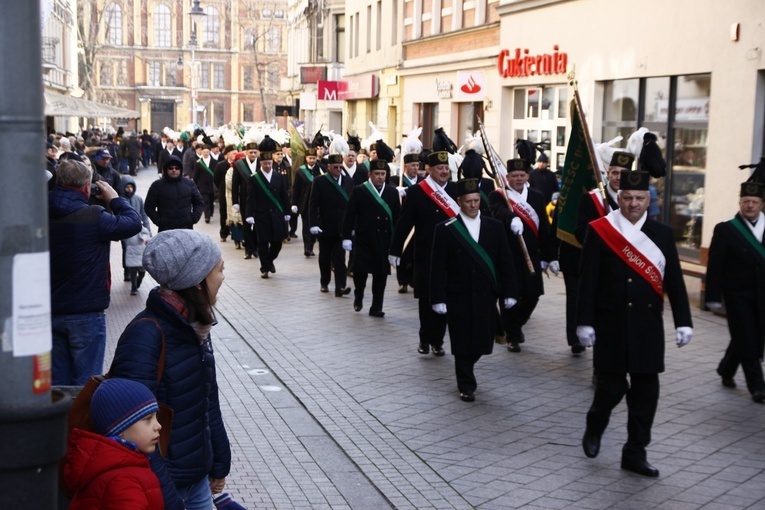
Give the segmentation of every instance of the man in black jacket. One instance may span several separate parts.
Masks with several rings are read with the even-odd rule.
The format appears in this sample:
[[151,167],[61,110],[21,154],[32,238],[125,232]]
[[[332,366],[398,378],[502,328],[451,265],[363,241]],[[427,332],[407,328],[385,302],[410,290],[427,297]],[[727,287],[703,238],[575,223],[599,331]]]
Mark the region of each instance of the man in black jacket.
[[204,201],[204,214],[205,222],[209,223],[214,211],[215,189],[213,169],[217,162],[211,158],[210,149],[207,145],[199,142],[198,147],[201,152],[201,157],[195,162],[193,172],[191,176],[199,191]]
[[480,209],[481,200],[479,179],[463,179],[457,183],[460,211],[458,216],[436,226],[434,235],[430,282],[432,307],[436,313],[447,315],[452,354],[454,355],[458,389],[461,400],[472,403],[477,385],[473,370],[475,364],[482,355],[492,354],[497,314],[496,301],[501,297],[505,308],[511,308],[517,301],[518,295],[509,246],[501,222],[481,214]]
[[765,215],[762,211],[765,186],[759,182],[744,182],[741,187],[739,205],[740,211],[733,219],[716,225],[710,246],[706,278],[706,305],[713,311],[720,310],[725,302],[731,341],[717,369],[717,373],[721,376],[723,386],[735,388],[734,376],[740,363],[744,373],[747,388],[756,403],[765,403],[765,385],[761,363],[765,338],[765,247],[763,240],[765,229]]
[[384,292],[390,268],[387,256],[394,227],[399,218],[401,207],[398,193],[394,187],[385,184],[389,169],[388,163],[382,160],[376,160],[370,164],[369,179],[363,184],[354,187],[348,203],[343,224],[343,248],[347,251],[353,250],[354,256],[349,268],[353,273],[355,299],[354,310],[358,312],[363,308],[363,300],[368,274],[372,273],[372,304],[369,310],[369,316],[384,317],[385,313],[382,311]]
[[[232,193],[233,209],[241,213],[246,214],[247,210],[248,192],[248,184],[250,177],[254,175],[257,171],[259,166],[258,159],[258,145],[253,142],[245,144],[244,149],[246,157],[238,160],[234,165],[234,170],[232,178]],[[245,221],[243,224],[243,242],[245,249],[244,259],[258,258],[257,236],[254,225],[250,224]]]
[[246,222],[254,227],[257,235],[261,277],[267,279],[270,273],[276,273],[274,262],[281,250],[283,241],[288,235],[285,222],[289,222],[289,199],[287,195],[287,187],[285,177],[274,169],[272,156],[277,149],[277,143],[266,134],[259,146],[260,156],[260,168],[248,181],[246,217]]
[[200,220],[204,207],[204,202],[193,180],[181,177],[182,163],[178,157],[169,157],[165,162],[163,169],[163,177],[153,182],[147,193],[145,201],[145,212],[160,231],[175,229],[193,229],[193,225]]
[[342,245],[342,223],[353,184],[350,178],[342,173],[343,163],[342,154],[330,154],[328,158],[328,173],[314,179],[310,196],[309,206],[310,214],[310,233],[318,237],[319,244],[320,292],[328,292],[328,286],[330,282],[333,268],[335,276],[335,297],[342,297],[349,294],[351,289],[346,287],[347,271],[345,256],[345,252]]
[[582,251],[582,267],[577,318],[577,335],[581,344],[588,348],[594,345],[594,366],[597,382],[593,402],[587,414],[586,430],[582,442],[585,455],[591,458],[598,456],[601,437],[608,424],[611,412],[626,394],[628,411],[628,439],[622,450],[621,468],[649,477],[658,477],[660,472],[646,460],[646,449],[651,439],[651,431],[659,396],[659,373],[663,372],[665,342],[663,313],[665,292],[670,299],[676,331],[677,346],[682,347],[691,341],[692,333],[691,313],[676,246],[671,228],[647,218],[649,173],[644,172],[624,172],[621,177],[618,210],[590,223]]
[[410,233],[415,228],[411,241],[414,246],[414,296],[418,301],[418,311],[420,323],[418,352],[425,355],[432,351],[435,356],[444,356],[443,344],[446,327],[445,317],[433,311],[430,298],[430,269],[434,230],[436,225],[459,214],[459,207],[456,202],[456,184],[450,181],[450,174],[447,151],[436,151],[428,155],[429,176],[418,184],[408,189],[399,222],[396,226],[391,244],[389,261],[395,266],[400,265],[402,253]]
[[317,160],[317,152],[315,147],[308,147],[306,150],[306,163],[296,170],[294,179],[294,183],[292,193],[292,205],[291,210],[294,215],[300,214],[302,225],[302,235],[304,247],[304,253],[305,257],[315,256],[313,249],[316,239],[314,235],[310,232],[311,223],[310,222],[309,200],[312,186],[315,178],[322,175],[323,171]]

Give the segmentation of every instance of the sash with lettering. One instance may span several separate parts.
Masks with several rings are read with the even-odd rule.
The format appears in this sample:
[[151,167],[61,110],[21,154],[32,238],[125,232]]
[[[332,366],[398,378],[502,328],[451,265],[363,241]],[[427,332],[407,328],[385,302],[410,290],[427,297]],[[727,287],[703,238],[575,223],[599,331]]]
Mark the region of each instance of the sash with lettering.
[[393,232],[394,228],[392,214],[390,208],[386,202],[382,198],[369,180],[363,185],[374,199],[378,206],[380,206],[384,212],[387,215],[390,222],[391,232]]
[[506,192],[514,213],[519,216],[526,226],[531,229],[535,236],[538,237],[539,233],[539,216],[530,204],[523,200],[522,195],[513,189],[511,188],[505,188]]
[[736,217],[729,221],[734,228],[753,249],[758,256],[754,258],[762,265],[765,265],[765,248],[756,238],[752,232],[743,222],[740,218]]
[[605,210],[602,197],[599,189],[594,189],[587,192],[590,198],[594,204],[597,211],[600,217],[604,217],[609,213]]
[[602,218],[592,221],[590,225],[609,248],[631,268],[647,281],[663,300],[663,280],[666,263],[666,259],[660,248],[644,233],[622,216],[619,210],[615,210]]
[[309,182],[307,183],[313,183],[314,177],[312,174],[305,165],[302,165],[299,169],[304,178]]
[[[328,173],[324,174],[328,181],[335,187],[345,200],[347,202],[349,199],[349,197],[345,190],[341,187],[337,181]],[[347,175],[346,178],[350,178]]]
[[489,273],[495,285],[497,285],[496,271],[493,262],[482,246],[474,240],[464,225],[455,217],[446,221],[445,225],[454,235],[458,242],[466,248],[466,252],[478,263],[478,267],[482,268]]
[[429,182],[430,176],[418,184],[425,193],[435,204],[439,206],[449,218],[453,218],[459,213],[459,207],[455,200],[450,196],[439,186],[432,186]]
[[200,158],[197,162],[201,164],[206,171],[212,176],[214,176],[214,175],[213,171],[209,168],[207,164],[205,164],[204,160]]
[[282,206],[276,197],[273,195],[263,177],[260,173],[256,173],[253,177],[263,190],[271,201],[276,207],[282,215],[284,212]]

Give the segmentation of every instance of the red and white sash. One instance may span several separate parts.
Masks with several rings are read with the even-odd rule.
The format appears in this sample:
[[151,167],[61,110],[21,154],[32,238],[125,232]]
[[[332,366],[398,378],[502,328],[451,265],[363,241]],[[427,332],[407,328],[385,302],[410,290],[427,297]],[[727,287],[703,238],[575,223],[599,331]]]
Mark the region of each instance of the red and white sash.
[[600,217],[606,216],[611,210],[609,204],[609,211],[607,212],[604,207],[604,202],[600,193],[600,189],[592,189],[588,193],[593,202]]
[[449,218],[455,217],[459,212],[460,208],[454,199],[445,192],[443,188],[439,186],[429,177],[418,184],[429,198],[439,206]]
[[660,248],[643,232],[621,215],[620,211],[616,210],[604,217],[593,221],[590,224],[599,236],[612,251],[650,284],[655,291],[663,298],[663,280],[666,264],[666,259]]
[[535,236],[538,237],[539,231],[539,216],[530,204],[523,198],[522,194],[511,188],[506,188],[505,191],[515,214],[520,217],[526,226],[531,229]]

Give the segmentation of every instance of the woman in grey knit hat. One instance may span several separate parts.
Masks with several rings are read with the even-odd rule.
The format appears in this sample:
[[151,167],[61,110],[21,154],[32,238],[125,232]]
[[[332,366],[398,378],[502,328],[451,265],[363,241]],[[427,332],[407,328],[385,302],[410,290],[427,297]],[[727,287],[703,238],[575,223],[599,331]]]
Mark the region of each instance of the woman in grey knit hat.
[[150,458],[152,468],[160,480],[166,508],[213,509],[212,494],[221,493],[230,468],[231,455],[229,442],[220,412],[214,357],[210,331],[216,322],[213,307],[224,278],[220,247],[208,236],[197,231],[180,229],[160,232],[148,242],[143,257],[144,268],[159,285],[149,293],[145,310],[137,315],[120,337],[109,376],[130,379],[143,383],[153,392],[159,402],[171,407],[174,411],[169,444],[163,445],[166,452],[164,459],[157,451]]

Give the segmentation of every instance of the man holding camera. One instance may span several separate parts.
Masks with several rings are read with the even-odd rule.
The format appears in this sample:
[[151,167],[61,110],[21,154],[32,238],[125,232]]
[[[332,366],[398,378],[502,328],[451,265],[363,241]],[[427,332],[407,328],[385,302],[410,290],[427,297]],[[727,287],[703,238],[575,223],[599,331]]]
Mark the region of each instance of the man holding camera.
[[106,338],[105,309],[109,307],[111,278],[109,267],[110,241],[126,239],[140,232],[142,227],[141,218],[125,199],[120,197],[112,186],[104,180],[97,180],[99,194],[97,198],[110,207],[111,214],[99,205],[89,205],[88,200],[91,192],[93,172],[78,160],[64,160],[57,169],[57,185],[49,194],[49,234],[53,345],[52,354],[52,381],[54,385],[82,385],[93,375],[102,373]]

